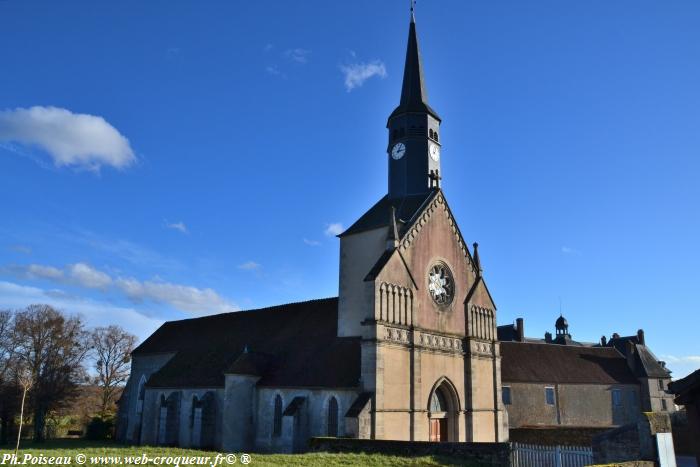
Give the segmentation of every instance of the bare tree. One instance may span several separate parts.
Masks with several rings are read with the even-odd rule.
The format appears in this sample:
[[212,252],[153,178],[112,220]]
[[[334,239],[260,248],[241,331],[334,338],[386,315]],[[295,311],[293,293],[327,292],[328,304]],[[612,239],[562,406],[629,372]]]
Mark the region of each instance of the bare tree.
[[14,357],[29,371],[33,384],[30,395],[30,399],[34,420],[34,439],[41,442],[44,438],[44,431],[47,412],[63,406],[75,396],[80,382],[84,380],[85,374],[82,364],[88,350],[87,340],[88,336],[79,317],[67,317],[49,305],[31,305],[23,310],[17,312],[14,319],[12,348]]
[[97,374],[95,381],[101,391],[101,403],[99,413],[104,418],[113,408],[115,400],[120,388],[127,380],[129,376],[129,370],[130,356],[136,341],[136,337],[118,326],[112,325],[107,327],[98,327],[92,331],[90,342],[95,359],[95,367]]
[[12,313],[8,310],[0,310],[0,384],[6,383],[5,382],[10,369],[10,358],[12,350],[11,328],[12,324]]

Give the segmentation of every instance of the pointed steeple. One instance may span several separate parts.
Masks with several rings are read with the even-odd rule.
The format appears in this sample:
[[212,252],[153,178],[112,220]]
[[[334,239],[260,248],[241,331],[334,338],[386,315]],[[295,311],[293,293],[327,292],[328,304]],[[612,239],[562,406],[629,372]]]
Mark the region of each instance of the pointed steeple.
[[392,116],[407,112],[427,112],[440,121],[439,115],[428,105],[428,98],[423,71],[422,61],[418,42],[415,19],[413,9],[411,7],[411,16],[407,49],[405,62],[401,97],[399,106],[393,111]]
[[395,199],[410,195],[423,195],[439,187],[438,178],[441,173],[440,166],[441,149],[439,136],[441,119],[433,109],[428,105],[428,101],[417,35],[412,3],[409,33],[400,102],[388,119],[389,140],[387,149],[389,168],[389,197]]

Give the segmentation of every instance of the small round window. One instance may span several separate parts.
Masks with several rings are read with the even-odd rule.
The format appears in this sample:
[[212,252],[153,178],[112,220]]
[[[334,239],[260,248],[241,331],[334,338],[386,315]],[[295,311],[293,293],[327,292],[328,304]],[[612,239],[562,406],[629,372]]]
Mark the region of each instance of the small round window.
[[454,296],[454,282],[452,274],[448,267],[443,263],[439,262],[432,266],[429,272],[428,279],[428,290],[436,304],[443,306],[449,305],[452,301]]

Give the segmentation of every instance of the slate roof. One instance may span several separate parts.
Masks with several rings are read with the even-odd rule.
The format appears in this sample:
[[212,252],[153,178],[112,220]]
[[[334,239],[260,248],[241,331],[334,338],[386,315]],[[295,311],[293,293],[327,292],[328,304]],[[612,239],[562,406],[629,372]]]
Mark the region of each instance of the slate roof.
[[343,233],[338,236],[341,237],[365,231],[389,226],[392,205],[396,210],[396,216],[399,233],[399,237],[402,237],[405,232],[413,224],[414,218],[437,194],[439,190],[435,189],[426,193],[415,195],[410,195],[400,198],[390,198],[387,194],[374,205]]
[[500,346],[502,358],[501,366],[502,370],[502,380],[504,384],[511,382],[550,383],[591,384],[638,384],[638,381],[627,365],[626,358],[615,349],[610,347],[595,347],[573,346],[539,343],[501,342]]
[[328,298],[247,311],[234,312],[166,323],[134,350],[134,356],[174,352],[175,356],[147,381],[148,387],[224,387],[224,373],[243,374],[261,376],[258,385],[297,387],[358,387],[360,375],[360,338],[337,338],[337,298]]
[[660,364],[658,360],[651,350],[645,345],[640,344],[639,338],[636,336],[628,336],[612,338],[608,341],[607,345],[616,348],[622,354],[626,356],[628,351],[628,342],[633,343],[635,348],[635,374],[639,377],[666,378],[670,378],[670,371]]
[[674,401],[678,404],[684,405],[691,403],[698,403],[695,401],[700,401],[700,369],[681,379],[674,381],[669,384],[669,391],[677,396]]
[[423,70],[421,57],[415,22],[412,18],[410,23],[406,57],[405,63],[401,97],[399,106],[393,111],[390,117],[404,113],[427,113],[439,120],[441,120],[437,113],[428,105],[428,99]]

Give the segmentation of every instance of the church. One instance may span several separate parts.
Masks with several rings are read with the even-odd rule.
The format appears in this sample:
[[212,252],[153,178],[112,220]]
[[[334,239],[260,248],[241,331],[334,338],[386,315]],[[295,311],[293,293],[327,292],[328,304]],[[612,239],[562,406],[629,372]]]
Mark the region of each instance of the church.
[[[549,387],[556,385],[557,374],[522,380],[522,365],[536,366],[545,344],[524,341],[522,326],[497,329],[496,308],[482,272],[477,242],[470,247],[462,235],[441,187],[441,118],[428,102],[415,20],[411,14],[400,103],[388,117],[387,163],[388,177],[387,193],[340,235],[339,295],[335,297],[165,323],[133,352],[131,374],[120,403],[118,437],[128,443],[209,448],[230,451],[303,452],[312,436],[346,437],[368,439],[449,442],[504,442],[509,440],[508,406],[519,424],[528,425],[527,414],[534,412],[524,395],[544,390],[541,401],[549,403]],[[640,382],[620,368],[618,381],[601,377],[590,389],[605,406],[610,398],[612,384],[632,388]],[[569,346],[565,353],[547,342],[545,354],[555,361],[563,354],[573,366],[582,362],[580,346]],[[613,347],[590,351],[617,358],[611,365],[624,365],[625,358]],[[511,367],[502,371],[502,346],[507,347]],[[608,360],[587,358],[590,368]],[[510,378],[504,393],[501,374]],[[607,374],[606,367],[591,374]],[[602,422],[613,426],[617,418]]]

